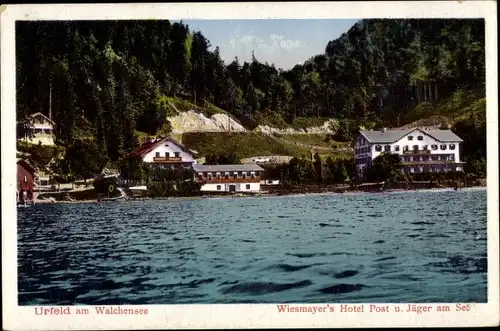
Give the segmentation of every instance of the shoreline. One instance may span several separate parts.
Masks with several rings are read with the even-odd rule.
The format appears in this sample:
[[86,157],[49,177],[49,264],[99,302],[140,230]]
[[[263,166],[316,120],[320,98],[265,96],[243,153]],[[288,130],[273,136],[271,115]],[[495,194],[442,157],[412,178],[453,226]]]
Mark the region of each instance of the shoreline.
[[[347,189],[342,191],[338,190],[329,190],[321,192],[282,192],[276,192],[262,191],[258,193],[246,194],[242,193],[193,196],[159,197],[151,197],[127,198],[109,201],[98,201],[97,199],[69,201],[65,200],[44,199],[35,201],[35,204],[68,204],[91,203],[96,203],[98,204],[110,202],[142,201],[163,200],[187,200],[210,199],[238,198],[261,197],[277,197],[310,196],[337,195],[377,194],[392,193],[415,192],[422,192],[455,191],[454,187],[441,187],[437,188],[398,189],[389,189],[377,191],[351,190]],[[463,187],[458,189],[458,192],[463,191],[487,190],[487,186],[471,186],[469,187]]]

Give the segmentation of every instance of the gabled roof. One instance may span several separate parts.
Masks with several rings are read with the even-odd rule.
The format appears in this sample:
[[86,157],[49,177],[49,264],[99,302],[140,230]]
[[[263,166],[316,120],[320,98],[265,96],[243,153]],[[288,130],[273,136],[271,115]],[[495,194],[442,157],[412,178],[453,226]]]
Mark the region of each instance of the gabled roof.
[[32,165],[27,161],[23,159],[17,159],[17,164],[21,166],[27,170],[32,174],[35,175],[36,171],[35,167]]
[[35,117],[40,116],[42,117],[47,121],[54,125],[55,125],[55,122],[48,117],[42,113],[40,112],[36,112],[38,113],[31,114],[30,117]]
[[197,152],[189,149],[187,147],[170,137],[165,137],[163,138],[159,138],[146,142],[141,145],[135,150],[128,155],[131,156],[138,156],[142,157],[152,151],[157,147],[166,142],[170,142],[175,144],[180,147],[183,151],[192,155],[193,157],[196,156]]
[[360,134],[364,136],[369,142],[376,143],[391,143],[397,141],[403,137],[408,133],[414,129],[410,130],[394,130],[384,132],[382,131],[360,131]]
[[216,172],[245,171],[263,171],[264,169],[256,164],[250,164],[240,164],[218,165],[209,165],[193,164],[192,166],[194,171],[199,172]]
[[448,130],[425,130],[424,133],[426,133],[435,139],[442,142],[462,142],[464,141],[453,132],[454,131]]
[[450,130],[429,130],[418,128],[411,128],[413,129],[401,130],[390,130],[384,131],[360,131],[360,134],[364,136],[369,142],[374,143],[392,143],[397,141],[404,137],[412,132],[417,130],[423,133],[428,135],[438,141],[443,142],[462,142],[463,140]]

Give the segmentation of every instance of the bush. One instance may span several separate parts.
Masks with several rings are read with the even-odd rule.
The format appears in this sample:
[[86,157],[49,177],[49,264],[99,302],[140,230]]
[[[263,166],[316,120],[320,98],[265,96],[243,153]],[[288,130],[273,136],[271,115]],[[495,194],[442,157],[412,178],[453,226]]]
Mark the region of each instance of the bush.
[[201,186],[193,180],[181,181],[183,180],[173,180],[171,181],[153,181],[148,184],[148,191],[150,196],[159,198],[163,197],[182,196],[198,196],[202,194],[200,190]]

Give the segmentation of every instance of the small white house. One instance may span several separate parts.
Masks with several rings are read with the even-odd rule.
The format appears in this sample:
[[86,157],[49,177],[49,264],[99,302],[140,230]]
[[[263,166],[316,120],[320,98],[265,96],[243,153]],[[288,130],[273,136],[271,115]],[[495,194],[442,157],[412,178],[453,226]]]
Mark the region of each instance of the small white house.
[[460,161],[460,144],[464,141],[450,130],[429,130],[422,128],[415,128],[406,130],[360,131],[355,142],[355,159],[357,171],[361,174],[372,162],[378,156],[385,153],[396,154],[400,156],[404,171],[411,173],[434,172],[463,171],[463,162]]
[[151,140],[143,144],[129,155],[134,156],[138,156],[142,158],[143,162],[157,166],[161,168],[168,168],[172,169],[179,168],[189,168],[194,164],[196,164],[196,158],[197,152],[189,149],[172,138],[170,136],[165,138],[159,138]]
[[31,124],[27,129],[28,132],[25,137],[21,138],[21,141],[23,141],[34,144],[38,144],[52,146],[55,144],[54,128],[55,124],[50,118],[39,112],[31,115],[30,114]]
[[193,164],[193,169],[195,173],[195,181],[201,184],[201,191],[208,192],[260,192],[260,179],[264,169],[255,164],[214,165],[207,165]]

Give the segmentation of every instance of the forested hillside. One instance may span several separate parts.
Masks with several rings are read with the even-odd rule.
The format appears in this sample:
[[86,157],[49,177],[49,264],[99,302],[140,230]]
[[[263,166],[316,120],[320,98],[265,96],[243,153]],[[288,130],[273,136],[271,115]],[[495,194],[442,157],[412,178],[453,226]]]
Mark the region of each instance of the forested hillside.
[[[192,31],[185,24],[166,21],[123,21],[17,22],[17,117],[23,124],[27,114],[40,111],[46,114],[50,111],[57,125],[57,142],[68,145],[77,137],[93,137],[99,151],[111,160],[117,160],[137,145],[137,131],[149,133],[168,132],[169,124],[166,118],[171,108],[167,100],[185,100],[202,108],[225,110],[247,127],[252,128],[270,118],[279,118],[290,123],[297,117],[353,119],[363,126],[401,126],[415,120],[413,110],[421,104],[438,103],[458,92],[474,91],[478,98],[484,98],[485,80],[484,20],[449,19],[387,20],[361,20],[346,33],[325,45],[325,52],[290,70],[284,71],[254,57],[251,62],[240,63],[236,57],[231,63],[223,63],[217,46],[213,48],[201,32]],[[473,125],[486,125],[475,117]]]

